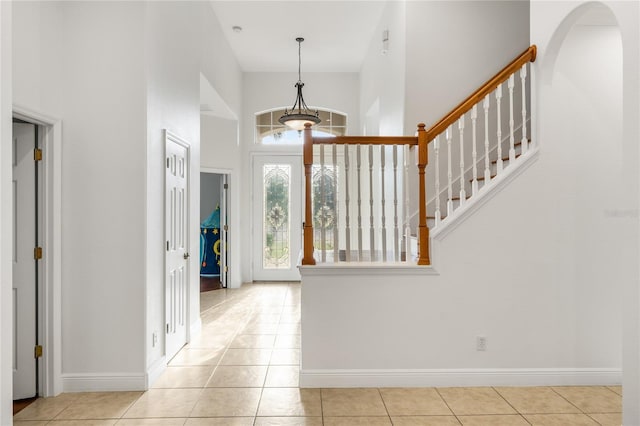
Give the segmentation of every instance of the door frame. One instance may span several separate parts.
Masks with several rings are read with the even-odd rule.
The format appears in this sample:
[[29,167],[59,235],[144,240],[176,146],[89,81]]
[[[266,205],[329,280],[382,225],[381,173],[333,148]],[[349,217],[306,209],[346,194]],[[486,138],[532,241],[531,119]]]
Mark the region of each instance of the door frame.
[[[199,173],[211,173],[226,176],[226,181],[229,186],[226,193],[227,198],[226,203],[227,219],[226,223],[231,230],[232,228],[232,221],[233,215],[231,197],[231,191],[233,187],[233,174],[231,169],[204,167],[200,167]],[[228,232],[226,238],[227,249],[222,252],[227,252],[224,256],[226,265],[228,266],[228,270],[226,274],[226,284],[225,288],[234,288],[230,285],[231,281],[231,276],[234,272],[231,267],[230,262],[231,255],[229,248],[237,245],[236,239],[234,237],[234,243],[230,243]],[[221,273],[221,283],[222,281],[222,271]],[[222,214],[221,216],[221,223],[222,221]]]
[[[186,152],[185,156],[187,169],[186,178],[186,204],[188,211],[186,215],[186,236],[185,247],[186,253],[189,253],[191,246],[191,207],[192,178],[191,144],[186,140],[167,129],[164,129],[164,161],[167,161],[167,147],[169,143],[175,143],[185,148]],[[187,280],[186,287],[185,304],[186,327],[185,334],[185,344],[189,342],[191,337],[191,279],[190,279],[192,259],[191,257],[186,260],[186,272],[185,276]],[[166,296],[168,281],[168,269],[169,265],[167,257],[167,251],[163,250],[164,254],[163,301],[164,299],[163,309],[164,349],[164,355],[167,363],[170,359],[167,358],[167,335],[166,331],[167,317],[167,301]],[[164,171],[163,194],[164,240],[167,241],[167,171],[165,166]]]
[[40,236],[44,254],[39,265],[38,293],[39,297],[38,327],[43,353],[39,368],[39,395],[46,397],[54,396],[62,393],[61,292],[61,231],[62,227],[61,214],[61,205],[62,183],[61,179],[62,161],[62,123],[60,119],[14,104],[12,116],[21,120],[38,125],[42,133],[41,144],[44,153],[39,174],[41,192],[39,205],[41,228]]
[[[252,207],[257,202],[258,192],[258,188],[256,188],[256,162],[261,159],[273,159],[273,163],[277,163],[277,158],[299,160],[300,166],[301,179],[304,178],[302,153],[294,152],[251,152],[251,166],[251,187],[251,203]],[[259,219],[256,215],[255,208],[251,208],[250,216],[251,218],[250,231],[251,242],[250,247],[252,248],[250,252],[251,260],[251,276],[253,281],[256,281],[255,272],[255,264],[262,260],[257,258],[254,249],[257,245],[262,246],[262,229],[256,229]],[[296,235],[296,228],[300,232],[299,236],[300,240],[300,250],[302,250],[302,222],[304,219],[304,214],[301,203],[300,223],[296,224],[292,221],[291,226],[291,239]],[[300,260],[300,253],[296,253],[290,252],[292,268],[296,268]],[[300,201],[304,202],[304,185],[301,180],[300,195]],[[274,280],[278,282],[284,280]]]

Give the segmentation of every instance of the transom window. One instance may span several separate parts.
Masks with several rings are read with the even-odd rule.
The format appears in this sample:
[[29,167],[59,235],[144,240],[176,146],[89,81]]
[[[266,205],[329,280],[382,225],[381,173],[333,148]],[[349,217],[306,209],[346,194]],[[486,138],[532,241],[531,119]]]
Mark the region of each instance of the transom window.
[[[272,145],[300,145],[304,142],[302,132],[290,129],[277,121],[284,113],[284,109],[276,109],[256,114],[256,143]],[[346,115],[332,111],[318,109],[321,122],[313,128],[313,136],[340,136],[345,134],[347,122]]]

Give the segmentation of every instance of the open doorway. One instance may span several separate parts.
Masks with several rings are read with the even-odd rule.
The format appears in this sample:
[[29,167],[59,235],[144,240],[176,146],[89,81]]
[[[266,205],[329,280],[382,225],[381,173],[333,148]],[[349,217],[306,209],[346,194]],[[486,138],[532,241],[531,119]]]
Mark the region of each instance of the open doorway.
[[200,177],[200,292],[227,288],[229,268],[228,240],[229,236],[228,215],[228,200],[229,174],[201,170]]

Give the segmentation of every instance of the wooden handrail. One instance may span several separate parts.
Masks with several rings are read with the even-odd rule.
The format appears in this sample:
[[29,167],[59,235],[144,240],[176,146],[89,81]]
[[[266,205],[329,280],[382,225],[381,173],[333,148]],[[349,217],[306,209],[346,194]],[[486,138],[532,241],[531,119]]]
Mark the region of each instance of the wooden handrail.
[[519,69],[526,63],[535,61],[537,52],[537,47],[532,45],[498,73],[486,82],[477,90],[434,125],[427,131],[427,139],[429,142],[448,128],[452,124],[495,89],[502,83],[508,79],[510,75]]
[[410,136],[338,136],[334,137],[313,137],[313,145],[324,144],[334,144],[338,145],[351,144],[358,145],[356,144],[365,145],[418,145],[418,138]]

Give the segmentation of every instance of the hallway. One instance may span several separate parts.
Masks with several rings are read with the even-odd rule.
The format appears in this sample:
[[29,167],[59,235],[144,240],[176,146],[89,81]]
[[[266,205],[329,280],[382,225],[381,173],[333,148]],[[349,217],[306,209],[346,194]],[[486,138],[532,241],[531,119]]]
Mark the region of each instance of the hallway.
[[454,388],[316,389],[298,389],[300,334],[300,285],[296,283],[246,284],[240,289],[204,292],[201,297],[202,333],[178,353],[165,372],[148,392],[79,393],[38,400],[13,417],[16,425],[189,425],[461,425],[621,425],[621,387]]

